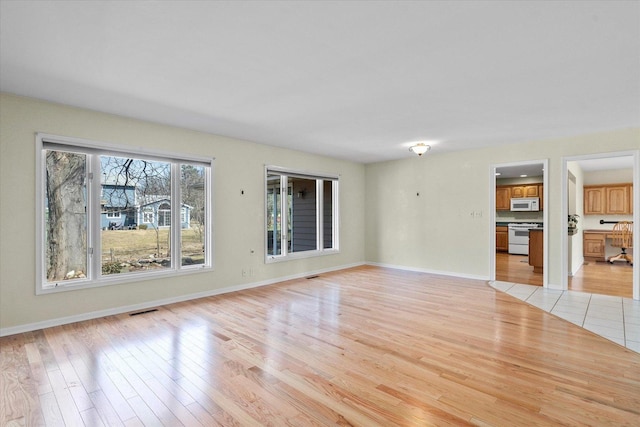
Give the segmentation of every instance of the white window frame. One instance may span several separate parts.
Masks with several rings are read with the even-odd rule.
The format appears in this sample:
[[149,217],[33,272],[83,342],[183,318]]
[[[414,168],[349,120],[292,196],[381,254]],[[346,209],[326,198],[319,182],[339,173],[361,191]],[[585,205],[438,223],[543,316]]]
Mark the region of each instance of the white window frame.
[[[43,133],[36,133],[36,196],[38,209],[36,209],[36,295],[148,280],[214,270],[213,222],[213,188],[214,158],[123,146],[79,138],[60,136]],[[171,198],[173,206],[171,222],[179,225],[181,200],[180,179],[180,164],[196,164],[205,167],[205,222],[206,226],[205,239],[205,259],[203,264],[181,265],[181,251],[171,251],[171,267],[156,271],[102,275],[100,215],[102,211],[100,204],[100,196],[101,186],[99,177],[100,165],[100,156],[125,156],[171,163]],[[48,282],[46,278],[46,230],[45,193],[46,183],[44,154],[47,149],[80,153],[87,155],[87,267],[86,278],[64,281]],[[181,226],[173,226],[171,230],[171,248],[181,248]]]
[[111,212],[106,212],[106,218],[111,219],[120,219],[121,217],[121,212],[117,211],[109,211]]
[[[266,164],[264,172],[264,225],[265,263],[270,263],[328,255],[339,253],[339,226],[340,222],[339,209],[339,175],[303,171]],[[268,232],[267,228],[268,214],[268,175],[281,175],[280,185],[281,203],[281,220],[280,229],[281,237],[280,242],[287,242],[288,222],[288,191],[290,186],[289,177],[315,179],[316,183],[316,250],[289,252],[288,244],[281,243],[281,253],[277,255],[268,254]],[[325,249],[323,240],[324,236],[323,206],[324,200],[324,192],[323,183],[326,179],[332,182],[332,247]],[[292,228],[291,232],[292,237],[296,230]]]

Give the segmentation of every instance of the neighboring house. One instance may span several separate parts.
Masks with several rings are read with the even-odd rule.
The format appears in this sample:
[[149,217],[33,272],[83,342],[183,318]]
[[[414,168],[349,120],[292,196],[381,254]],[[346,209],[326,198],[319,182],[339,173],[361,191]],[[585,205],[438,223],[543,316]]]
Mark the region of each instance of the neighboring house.
[[112,228],[132,228],[136,226],[136,187],[134,184],[126,185],[114,183],[103,183],[101,190],[101,228],[105,229]]
[[[101,195],[101,229],[112,229],[135,228],[139,225],[145,224],[150,227],[169,227],[171,223],[170,200],[167,196],[155,195],[141,197],[136,195],[136,185],[108,184],[102,184]],[[181,204],[181,228],[185,229],[190,228],[190,217],[192,206]]]
[[[166,196],[145,196],[143,201],[136,207],[137,224],[161,228],[170,226],[171,222],[170,199]],[[185,204],[181,204],[181,228],[186,229],[190,228],[190,217],[192,207]]]

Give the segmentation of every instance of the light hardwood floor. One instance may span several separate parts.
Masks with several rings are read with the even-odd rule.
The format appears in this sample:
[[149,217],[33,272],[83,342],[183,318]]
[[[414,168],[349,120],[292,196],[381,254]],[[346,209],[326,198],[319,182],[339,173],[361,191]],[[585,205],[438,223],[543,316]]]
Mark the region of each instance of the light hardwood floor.
[[371,267],[361,267],[255,289],[159,307],[157,311],[135,316],[121,315],[0,338],[0,424],[5,425],[187,425],[305,426],[332,425],[388,426],[461,425],[527,426],[544,425],[636,426],[640,417],[640,355],[488,286],[486,282]]
[[[633,267],[624,263],[616,263],[612,265],[605,262],[586,262],[574,277],[569,277],[568,284],[569,290],[591,293],[632,298],[633,294]],[[496,255],[496,280],[500,281],[542,286],[542,273],[533,273],[533,267],[528,265],[526,256],[518,255],[512,255],[499,251]]]

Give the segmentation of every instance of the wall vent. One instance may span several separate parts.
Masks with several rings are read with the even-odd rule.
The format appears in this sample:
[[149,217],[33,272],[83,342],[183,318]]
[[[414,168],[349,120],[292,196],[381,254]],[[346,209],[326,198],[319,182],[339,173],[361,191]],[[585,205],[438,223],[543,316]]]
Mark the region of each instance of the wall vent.
[[135,316],[148,313],[155,312],[159,310],[157,309],[153,308],[155,309],[151,309],[138,312],[130,313],[129,316]]

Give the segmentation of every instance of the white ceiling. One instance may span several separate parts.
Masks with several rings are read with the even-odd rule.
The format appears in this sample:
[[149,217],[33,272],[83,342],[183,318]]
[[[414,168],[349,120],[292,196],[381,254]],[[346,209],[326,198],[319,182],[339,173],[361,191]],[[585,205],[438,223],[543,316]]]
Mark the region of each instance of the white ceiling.
[[398,2],[218,2],[4,1],[0,2],[0,87],[2,91],[223,135],[366,163],[415,156],[407,150],[410,141],[434,141],[432,153],[575,135],[640,126],[640,1]]

